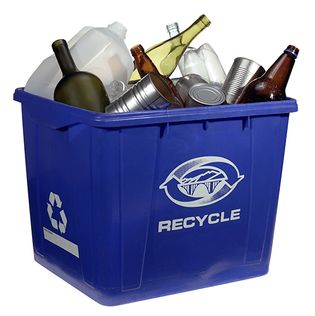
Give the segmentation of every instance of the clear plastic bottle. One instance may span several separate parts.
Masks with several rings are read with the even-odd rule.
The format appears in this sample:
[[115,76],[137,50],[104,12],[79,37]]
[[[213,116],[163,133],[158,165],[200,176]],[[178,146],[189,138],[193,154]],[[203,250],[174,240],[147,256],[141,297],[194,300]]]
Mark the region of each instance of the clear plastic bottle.
[[201,45],[198,50],[198,54],[203,62],[206,72],[208,76],[208,80],[206,79],[208,82],[217,85],[222,86],[226,78],[226,74],[222,65],[216,53],[212,47],[207,43]]
[[183,57],[183,68],[182,72],[183,76],[185,76],[189,74],[196,74],[203,78],[208,84],[210,82],[206,67],[204,62],[199,54],[199,50],[197,49],[193,49],[188,52],[186,52]]
[[[112,81],[117,80],[127,84],[130,76],[133,70],[133,64],[131,56],[124,40],[127,30],[120,22],[114,22],[106,28],[85,27],[74,36],[69,42],[69,46],[71,54],[77,66],[80,70],[89,72],[99,77],[105,87],[109,86]],[[62,77],[62,74],[55,57],[52,55],[43,61],[29,79],[25,87],[25,91],[47,98],[52,99],[55,87]]]

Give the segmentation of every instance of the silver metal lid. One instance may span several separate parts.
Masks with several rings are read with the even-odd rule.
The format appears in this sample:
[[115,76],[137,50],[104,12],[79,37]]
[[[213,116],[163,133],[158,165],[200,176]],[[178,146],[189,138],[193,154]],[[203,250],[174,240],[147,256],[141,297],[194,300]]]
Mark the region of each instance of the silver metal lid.
[[217,87],[207,84],[200,83],[193,86],[189,91],[189,96],[191,100],[204,105],[219,105],[224,103],[225,101],[225,96],[224,92],[217,88]]
[[207,83],[202,77],[196,74],[189,74],[182,77],[178,80],[176,84],[176,88],[178,92],[182,99],[186,104],[186,102],[189,98],[189,91],[194,85],[202,83]]

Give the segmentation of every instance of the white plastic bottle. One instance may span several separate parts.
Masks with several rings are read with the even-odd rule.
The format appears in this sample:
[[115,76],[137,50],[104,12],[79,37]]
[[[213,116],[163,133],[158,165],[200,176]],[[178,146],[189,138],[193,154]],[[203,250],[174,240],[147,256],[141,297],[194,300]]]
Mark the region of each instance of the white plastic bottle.
[[207,43],[201,45],[198,50],[198,54],[203,61],[203,64],[206,70],[206,72],[208,76],[208,82],[216,84],[222,86],[226,78],[226,74],[220,61],[216,53],[212,47]]
[[183,66],[182,75],[197,74],[201,76],[205,80],[209,83],[219,86],[222,86],[225,80],[226,76],[225,72],[217,55],[211,46],[207,42],[197,49],[193,49],[185,52],[183,56]]
[[[78,68],[82,71],[88,71],[98,76],[103,83],[105,87],[109,86],[112,81],[117,80],[127,84],[134,67],[130,53],[124,41],[127,30],[120,22],[114,22],[106,28],[101,28],[85,27],[76,34],[69,42],[69,46],[71,54]],[[61,72],[56,60],[55,56],[50,56],[43,61],[29,79],[25,87],[25,91],[50,99],[53,99],[54,90],[57,84],[62,77]]]
[[181,71],[183,75],[184,76],[190,74],[196,74],[203,78],[205,81],[209,83],[209,77],[207,72],[207,68],[206,68],[202,59],[197,49],[192,49],[190,50],[185,52],[182,58],[182,61],[183,65]]

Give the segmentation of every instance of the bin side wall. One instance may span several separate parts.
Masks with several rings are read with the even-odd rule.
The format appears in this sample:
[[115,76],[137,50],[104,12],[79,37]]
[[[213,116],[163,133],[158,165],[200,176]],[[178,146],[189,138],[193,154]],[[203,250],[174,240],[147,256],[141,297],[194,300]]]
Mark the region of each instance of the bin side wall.
[[24,136],[30,208],[34,249],[38,261],[99,302],[112,305],[194,289],[264,274],[268,270],[280,182],[288,118],[288,114],[203,121],[108,129],[78,124],[62,129],[53,129],[34,120],[28,115],[26,103],[23,107]]

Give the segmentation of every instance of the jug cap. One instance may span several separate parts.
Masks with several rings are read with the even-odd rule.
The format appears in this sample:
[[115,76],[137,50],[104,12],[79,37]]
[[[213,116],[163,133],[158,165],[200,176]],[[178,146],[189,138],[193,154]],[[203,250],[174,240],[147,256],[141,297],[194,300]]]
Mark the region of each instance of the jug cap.
[[125,39],[127,31],[127,29],[124,25],[119,22],[116,21],[107,26],[109,30],[110,30],[120,37],[120,38]]

